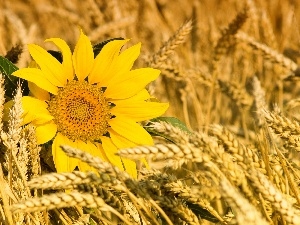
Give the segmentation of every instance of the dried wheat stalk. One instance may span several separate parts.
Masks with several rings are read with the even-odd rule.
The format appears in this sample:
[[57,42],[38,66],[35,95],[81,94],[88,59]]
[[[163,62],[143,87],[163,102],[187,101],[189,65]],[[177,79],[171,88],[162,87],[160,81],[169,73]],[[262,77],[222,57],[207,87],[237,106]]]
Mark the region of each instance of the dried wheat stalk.
[[252,104],[253,100],[250,95],[246,92],[244,88],[239,87],[236,83],[223,81],[222,80],[218,80],[218,83],[222,92],[232,99],[232,103],[233,102],[241,109],[245,109],[245,110],[249,109]]
[[253,88],[252,94],[254,98],[255,114],[257,122],[257,126],[260,127],[263,125],[265,120],[263,114],[263,109],[268,109],[268,108],[265,97],[265,92],[262,87],[261,84],[261,83],[257,77],[258,76],[253,76],[252,80],[252,84]]
[[28,167],[30,168],[29,178],[34,177],[41,173],[40,159],[40,155],[39,155],[41,148],[37,143],[37,141],[34,127],[30,125],[29,125],[24,128],[26,132],[26,136],[25,138],[27,141],[27,146],[29,153],[29,163]]
[[115,209],[120,213],[124,215],[126,210],[123,204],[123,202],[120,196],[120,193],[113,192],[105,187],[105,188],[102,187],[97,184],[84,183],[78,185],[77,188],[80,192],[89,193],[99,197],[104,200],[105,203]]
[[177,32],[171,37],[170,37],[168,41],[163,44],[159,51],[152,56],[148,63],[149,67],[160,68],[160,67],[168,58],[174,52],[175,48],[182,44],[185,40],[188,34],[191,32],[192,28],[192,22],[193,21],[189,20],[179,28]]
[[112,176],[116,175],[119,179],[123,180],[129,178],[129,175],[125,172],[121,171],[116,167],[112,166],[110,163],[102,161],[100,158],[92,156],[91,154],[85,152],[78,149],[73,148],[69,146],[64,145],[60,147],[62,148],[62,149],[68,156],[77,158],[98,170],[100,174],[101,173],[106,173]]
[[[287,69],[290,73],[294,73],[297,70],[298,66],[297,64],[288,58],[281,54],[280,53],[264,44],[262,44],[254,40],[253,38],[242,32],[238,32],[235,36],[238,40],[245,42],[255,49],[258,50],[263,53],[263,56],[277,64],[281,65],[282,67]],[[290,76],[292,75],[288,74],[285,74],[287,75],[282,75],[281,74],[280,79],[286,79]]]
[[166,137],[174,143],[181,144],[183,145],[189,143],[190,135],[185,131],[184,131],[178,127],[176,127],[172,125],[169,123],[162,121],[158,121],[160,122],[152,122],[147,126],[150,128],[155,130],[155,131],[160,133],[161,135]]
[[30,198],[25,201],[21,203],[14,204],[11,206],[11,210],[13,213],[22,212],[31,212],[38,211],[49,210],[57,208],[69,207],[78,205],[79,206],[84,206],[93,208],[97,207],[101,210],[106,211],[110,211],[110,209],[101,198],[91,195],[93,194],[80,193],[76,191],[73,191],[69,193],[58,193],[49,195],[45,195],[40,198]]
[[200,206],[202,208],[207,210],[215,217],[221,222],[225,222],[224,220],[219,214],[211,205],[207,199],[203,198],[203,197],[193,193],[191,189],[186,185],[183,184],[182,181],[181,181],[177,180],[179,181],[167,183],[164,187],[169,191],[170,191],[177,195],[181,198],[185,200]]
[[80,184],[95,183],[102,186],[113,186],[119,183],[116,179],[116,178],[106,173],[100,173],[99,176],[92,172],[73,171],[72,173],[56,173],[46,174],[42,176],[35,178],[28,182],[28,186],[31,188],[48,189],[69,189],[67,188],[73,187]]
[[237,224],[249,224],[255,225],[260,224],[265,225],[269,224],[259,211],[246,199],[239,193],[237,189],[226,180],[222,180],[221,183],[221,192],[224,197],[229,204],[236,212],[236,216]]
[[254,150],[247,147],[240,143],[236,137],[227,129],[224,127],[220,125],[211,125],[211,129],[210,130],[212,135],[216,136],[220,141],[223,146],[224,146],[225,150],[232,154],[236,159],[237,160],[239,165],[245,170],[247,170],[251,165],[266,175],[266,171],[264,161],[262,161],[260,156],[257,151],[254,151]]
[[222,34],[218,41],[216,46],[214,49],[214,62],[215,62],[219,61],[220,57],[226,53],[232,44],[232,37],[240,30],[242,26],[246,21],[248,17],[248,9],[246,6],[242,11],[238,13],[234,19],[228,26],[225,30],[222,31]]
[[276,189],[272,183],[262,174],[256,170],[252,169],[250,172],[249,179],[254,183],[252,183],[259,191],[263,196],[266,199],[271,202],[271,203],[276,210],[279,211],[286,221],[290,224],[295,224],[295,225],[300,223],[300,211],[295,209],[292,205],[284,196],[280,191]]
[[298,122],[296,121],[292,121],[286,117],[285,116],[273,113],[267,110],[264,110],[264,115],[267,123],[269,127],[271,127],[277,135],[284,140],[287,141],[287,146],[294,148],[295,150],[299,150],[299,146],[298,137],[300,133],[300,126]]
[[208,100],[206,116],[206,124],[205,122],[206,130],[206,134],[208,130],[208,125],[211,119],[211,115],[212,105],[214,101],[214,95],[215,85],[219,84],[218,79],[218,75],[217,64],[222,56],[226,54],[230,47],[235,45],[233,37],[233,35],[235,35],[245,22],[248,16],[248,8],[244,7],[242,12],[238,13],[234,20],[228,25],[228,28],[223,31],[221,36],[218,40],[217,45],[214,47],[213,62],[211,66],[213,72],[212,75],[212,80],[213,82],[209,91],[208,96]]
[[201,151],[190,144],[183,145],[169,144],[157,144],[154,146],[138,146],[136,147],[119,150],[117,153],[118,156],[134,159],[146,158],[152,161],[178,160],[191,160],[195,162],[202,162],[203,160],[203,155]]

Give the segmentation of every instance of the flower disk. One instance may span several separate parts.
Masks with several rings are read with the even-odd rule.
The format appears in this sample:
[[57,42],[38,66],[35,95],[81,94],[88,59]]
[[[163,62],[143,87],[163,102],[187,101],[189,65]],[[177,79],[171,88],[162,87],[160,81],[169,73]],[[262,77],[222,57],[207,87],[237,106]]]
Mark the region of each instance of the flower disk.
[[108,122],[111,117],[110,110],[110,105],[106,98],[103,96],[103,92],[99,86],[89,84],[85,81],[77,81],[73,80],[67,84],[64,88],[60,88],[57,95],[52,97],[49,103],[49,111],[54,118],[55,124],[57,124],[58,130],[60,132],[65,136],[74,141],[78,139],[84,141],[94,141],[106,133],[109,126]]

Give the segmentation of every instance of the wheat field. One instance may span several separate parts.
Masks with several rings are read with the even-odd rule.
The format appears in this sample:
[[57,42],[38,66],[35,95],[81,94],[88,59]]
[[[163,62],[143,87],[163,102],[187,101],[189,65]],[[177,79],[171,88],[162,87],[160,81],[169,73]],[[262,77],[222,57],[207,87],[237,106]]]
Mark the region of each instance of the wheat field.
[[50,50],[54,46],[43,41],[49,37],[59,37],[65,40],[73,49],[81,28],[94,44],[113,38],[130,38],[132,43],[142,42],[142,53],[133,67],[151,67],[161,70],[161,76],[147,87],[152,96],[163,102],[169,102],[170,106],[164,116],[172,119],[160,119],[143,122],[145,129],[152,134],[155,141],[155,146],[139,146],[119,150],[117,155],[134,160],[145,158],[149,161],[150,169],[141,168],[137,180],[112,165],[79,149],[64,145],[63,150],[68,156],[80,159],[96,169],[98,173],[75,171],[68,173],[56,173],[49,145],[37,145],[34,127],[22,125],[21,87],[11,91],[11,96],[7,96],[7,76],[0,76],[0,114],[2,119],[4,112],[4,103],[12,98],[15,102],[8,121],[0,121],[1,142],[0,147],[0,224],[7,225],[22,224],[31,225],[137,224],[141,225],[212,224],[270,224],[275,225],[300,224],[300,84],[298,62],[300,58],[300,1],[231,0],[227,1],[211,0],[175,1],[169,0],[71,0],[0,0],[0,55],[10,60],[20,68],[27,67],[31,60],[26,44],[38,44]]

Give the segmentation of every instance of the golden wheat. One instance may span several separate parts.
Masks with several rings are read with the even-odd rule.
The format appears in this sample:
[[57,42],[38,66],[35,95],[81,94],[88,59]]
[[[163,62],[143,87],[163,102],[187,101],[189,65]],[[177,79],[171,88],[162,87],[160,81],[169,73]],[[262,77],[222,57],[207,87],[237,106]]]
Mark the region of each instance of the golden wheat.
[[[2,70],[5,66],[0,63],[0,132],[1,136],[0,153],[0,224],[10,225],[19,224],[31,225],[74,224],[136,224],[140,225],[181,224],[300,224],[299,182],[300,178],[299,155],[300,148],[299,101],[299,36],[296,28],[299,27],[299,3],[295,1],[267,1],[257,0],[235,1],[176,1],[154,0],[144,1],[130,0],[126,1],[114,0],[110,1],[92,0],[85,1],[31,0],[27,2],[2,0],[0,24],[0,54],[22,68],[27,67],[31,60],[26,44],[35,43],[52,50],[52,45],[43,42],[46,38],[57,37],[65,39],[73,49],[78,35],[78,25],[87,34],[94,44],[116,37],[131,38],[133,43],[142,42],[142,57],[135,62],[134,68],[150,66],[161,70],[161,77],[147,87],[153,101],[160,99],[171,104],[165,116],[177,117],[186,124],[186,128],[162,120],[141,122],[155,136],[155,145],[121,149],[116,154],[133,160],[148,159],[149,169],[139,168],[138,178],[134,179],[127,173],[96,157],[69,146],[61,146],[68,156],[77,158],[92,167],[93,171],[81,172],[76,170],[71,173],[56,173],[53,164],[50,144],[38,146],[34,127],[22,124],[22,95],[28,95],[25,82],[20,87],[12,86],[11,77]],[[12,108],[9,112],[4,107],[4,103],[11,100]]]

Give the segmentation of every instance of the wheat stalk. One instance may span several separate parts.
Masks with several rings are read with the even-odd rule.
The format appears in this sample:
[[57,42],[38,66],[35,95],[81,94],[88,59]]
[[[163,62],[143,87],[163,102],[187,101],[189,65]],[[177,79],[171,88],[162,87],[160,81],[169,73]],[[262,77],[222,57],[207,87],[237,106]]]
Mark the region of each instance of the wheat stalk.
[[109,187],[109,186],[113,186],[119,183],[116,179],[116,178],[106,173],[103,173],[99,174],[99,176],[92,172],[88,172],[74,171],[71,173],[54,173],[48,174],[35,178],[28,182],[28,186],[31,188],[46,189],[68,189],[77,185],[91,183]]
[[222,193],[225,198],[233,209],[237,212],[236,217],[238,225],[239,224],[250,224],[254,225],[259,224],[263,224],[267,225],[268,223],[263,217],[262,215],[253,205],[238,192],[235,187],[230,184],[227,180],[222,180],[221,183],[221,187]]
[[[278,64],[287,69],[290,73],[294,73],[298,68],[298,65],[294,62],[280,53],[264,44],[258,42],[253,39],[253,38],[242,32],[238,32],[235,36],[238,40],[245,42],[255,49],[260,51],[266,59],[268,59],[272,61],[276,64]],[[281,74],[280,79],[286,79],[292,75],[288,74],[285,74],[287,75],[282,75]]]
[[294,208],[291,204],[283,195],[280,191],[276,189],[270,181],[262,174],[257,171],[252,169],[250,173],[249,179],[251,179],[253,183],[252,183],[261,193],[275,208],[275,209],[279,211],[288,223],[292,224],[296,224],[295,225],[300,223],[300,212]]
[[168,41],[164,43],[158,52],[154,54],[148,62],[149,67],[160,68],[160,67],[168,58],[174,51],[176,47],[177,47],[185,41],[188,34],[191,32],[192,28],[192,22],[193,21],[189,20],[179,28],[177,32],[171,37],[170,37]]

